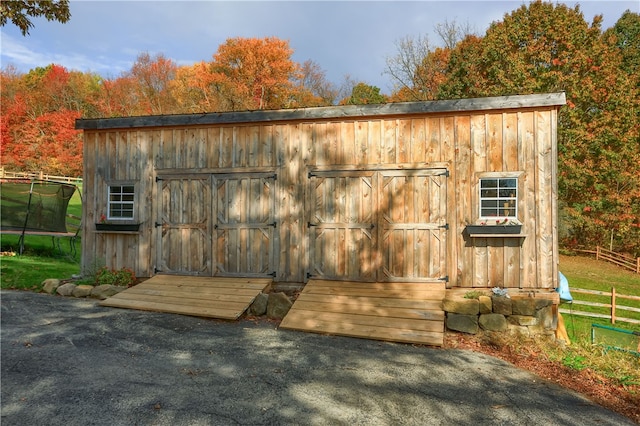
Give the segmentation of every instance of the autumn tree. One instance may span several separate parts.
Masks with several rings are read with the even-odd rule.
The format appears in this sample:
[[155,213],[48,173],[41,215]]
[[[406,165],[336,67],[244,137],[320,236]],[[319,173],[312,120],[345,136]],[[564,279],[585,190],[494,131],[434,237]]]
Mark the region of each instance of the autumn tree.
[[311,60],[307,60],[301,65],[300,70],[299,77],[296,82],[296,88],[297,106],[303,107],[326,106],[334,104],[338,96],[338,90],[335,85],[327,80],[325,71],[318,64]]
[[224,110],[248,110],[288,108],[291,101],[291,94],[295,89],[293,82],[299,78],[300,66],[291,59],[293,52],[288,42],[274,37],[260,38],[239,38],[226,39],[214,55],[210,70],[212,74],[210,87],[219,99]]
[[177,66],[172,60],[167,58],[162,54],[151,56],[147,51],[138,55],[129,73],[127,73],[122,77],[131,79],[135,82],[134,87],[138,103],[144,114],[165,114],[175,112],[176,103],[171,88],[171,83],[175,76],[177,70]]
[[467,36],[473,34],[470,24],[459,24],[454,20],[436,24],[435,31],[440,39],[440,45],[432,45],[427,36],[420,35],[416,37],[408,36],[403,38],[396,42],[397,55],[386,58],[386,67],[385,74],[389,75],[394,83],[394,90],[390,98],[393,102],[406,101],[421,101],[437,99],[439,87],[445,79],[448,68],[449,51]]
[[204,61],[188,66],[182,66],[177,69],[176,74],[171,86],[174,98],[177,104],[178,112],[186,113],[207,112],[220,111],[221,109],[215,89],[214,78],[210,64]]
[[88,109],[89,101],[94,94],[90,90],[97,90],[95,85],[91,85],[92,75],[75,72],[70,72],[63,67],[53,64],[46,67],[37,68],[24,75],[7,72],[1,72],[2,100],[0,107],[1,135],[0,156],[3,166],[16,170],[41,170],[47,173],[58,174],[80,175],[82,168],[82,139],[79,131],[74,130],[75,119],[80,117]]
[[8,21],[10,21],[19,28],[23,36],[28,35],[30,29],[34,27],[30,17],[37,17],[44,16],[49,22],[54,20],[65,24],[71,17],[69,6],[69,0],[10,0],[0,2],[0,26],[5,26]]
[[[566,219],[567,231],[562,237],[566,243],[594,245],[607,243],[612,232],[620,249],[640,252],[638,228],[640,179],[640,151],[638,135],[638,88],[633,78],[625,71],[622,51],[601,32],[602,16],[596,16],[590,25],[586,22],[578,6],[571,8],[561,4],[537,1],[519,8],[491,25],[483,38],[466,37],[451,53],[446,81],[440,86],[439,97],[453,98],[566,91],[567,105],[560,111],[558,132],[559,142],[559,197],[565,208],[561,215]],[[634,232],[636,242],[629,246],[627,236]]]

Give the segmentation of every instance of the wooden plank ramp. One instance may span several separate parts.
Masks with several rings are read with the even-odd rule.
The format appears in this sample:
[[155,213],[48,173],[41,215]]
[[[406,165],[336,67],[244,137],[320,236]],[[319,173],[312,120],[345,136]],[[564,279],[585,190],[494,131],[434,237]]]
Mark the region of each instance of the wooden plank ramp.
[[193,316],[237,320],[254,300],[256,296],[272,283],[272,279],[260,278],[192,277],[194,276],[157,275],[149,279],[100,302],[100,305],[104,306],[172,313]]
[[379,340],[442,346],[444,342],[444,312],[442,308],[442,302],[445,296],[445,283],[371,283],[310,280],[306,285],[279,326],[285,329],[331,334]]

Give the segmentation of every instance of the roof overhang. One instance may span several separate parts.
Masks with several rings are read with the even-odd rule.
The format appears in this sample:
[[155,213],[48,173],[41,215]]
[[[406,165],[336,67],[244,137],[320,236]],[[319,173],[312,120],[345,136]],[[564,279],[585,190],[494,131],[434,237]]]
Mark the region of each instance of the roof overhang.
[[459,99],[416,102],[390,103],[386,104],[337,106],[291,109],[191,114],[161,115],[110,118],[84,119],[77,119],[75,129],[92,130],[158,127],[193,126],[208,125],[321,120],[354,119],[367,117],[422,114],[514,109],[545,107],[560,107],[566,103],[565,92],[554,93]]

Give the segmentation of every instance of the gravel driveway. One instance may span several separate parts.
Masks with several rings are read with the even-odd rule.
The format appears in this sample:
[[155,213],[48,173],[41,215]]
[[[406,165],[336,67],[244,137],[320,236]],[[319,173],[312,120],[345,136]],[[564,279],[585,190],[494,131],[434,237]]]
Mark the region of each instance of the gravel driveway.
[[100,307],[95,300],[65,298],[26,292],[1,291],[1,425],[312,425],[502,425],[632,425],[629,420],[594,404],[584,398],[497,359],[479,353],[278,330],[270,322],[227,322],[176,315]]

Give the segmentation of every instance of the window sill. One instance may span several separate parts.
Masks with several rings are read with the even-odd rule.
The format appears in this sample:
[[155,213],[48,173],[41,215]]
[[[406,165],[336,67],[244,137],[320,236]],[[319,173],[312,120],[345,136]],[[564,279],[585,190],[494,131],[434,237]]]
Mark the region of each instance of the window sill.
[[95,226],[96,231],[103,232],[122,232],[137,233],[139,230],[140,223],[121,223],[117,224],[113,223],[96,223]]
[[521,225],[466,225],[465,232],[471,237],[490,238],[523,237],[527,235],[521,233],[522,227]]
[[474,238],[523,238],[527,236],[526,234],[512,234],[505,233],[501,234],[468,234],[469,237]]

